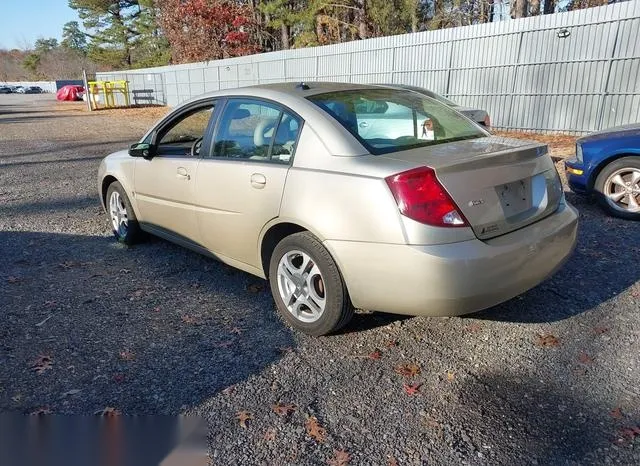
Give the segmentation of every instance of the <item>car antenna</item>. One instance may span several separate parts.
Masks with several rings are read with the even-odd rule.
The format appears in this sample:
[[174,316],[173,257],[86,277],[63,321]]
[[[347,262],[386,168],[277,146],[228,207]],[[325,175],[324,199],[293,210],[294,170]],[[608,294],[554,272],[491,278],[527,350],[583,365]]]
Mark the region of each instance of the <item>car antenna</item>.
[[296,84],[296,88],[303,90],[308,90],[311,88],[304,82],[300,82],[297,86]]

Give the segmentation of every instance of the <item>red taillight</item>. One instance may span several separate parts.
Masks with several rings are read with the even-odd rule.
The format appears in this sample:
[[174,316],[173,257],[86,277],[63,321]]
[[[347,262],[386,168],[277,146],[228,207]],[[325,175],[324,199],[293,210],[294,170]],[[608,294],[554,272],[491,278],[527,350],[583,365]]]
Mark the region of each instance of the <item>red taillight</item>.
[[437,178],[434,170],[429,167],[420,167],[387,177],[386,181],[395,199],[399,209],[402,214],[416,221],[430,225],[444,227],[457,227],[468,226],[468,223],[456,205]]
[[488,129],[491,125],[490,116],[487,114],[484,119],[484,124]]

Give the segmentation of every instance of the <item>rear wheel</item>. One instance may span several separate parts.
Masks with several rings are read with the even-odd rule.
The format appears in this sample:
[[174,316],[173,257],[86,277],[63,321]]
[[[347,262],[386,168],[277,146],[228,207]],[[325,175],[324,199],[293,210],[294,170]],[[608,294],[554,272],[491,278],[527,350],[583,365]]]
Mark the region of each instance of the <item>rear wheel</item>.
[[600,203],[605,210],[612,215],[622,218],[634,220],[640,220],[640,157],[623,157],[605,166],[596,179],[595,186]]
[[107,212],[108,210],[111,225],[114,235],[118,241],[130,245],[135,243],[142,239],[143,234],[125,190],[119,182],[115,181],[108,187],[106,201]]
[[334,260],[324,246],[310,232],[301,232],[286,237],[278,243],[271,257],[269,272],[271,291],[281,316],[291,326],[308,334],[316,336],[324,335],[338,330],[349,322],[354,314],[345,284]]

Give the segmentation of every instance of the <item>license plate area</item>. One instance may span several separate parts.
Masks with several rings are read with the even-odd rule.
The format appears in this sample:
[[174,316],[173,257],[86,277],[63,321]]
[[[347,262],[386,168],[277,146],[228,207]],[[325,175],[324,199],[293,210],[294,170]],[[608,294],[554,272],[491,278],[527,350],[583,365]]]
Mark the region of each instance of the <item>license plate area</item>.
[[527,178],[495,187],[505,218],[509,218],[522,213],[528,210],[532,207],[531,182],[531,178]]

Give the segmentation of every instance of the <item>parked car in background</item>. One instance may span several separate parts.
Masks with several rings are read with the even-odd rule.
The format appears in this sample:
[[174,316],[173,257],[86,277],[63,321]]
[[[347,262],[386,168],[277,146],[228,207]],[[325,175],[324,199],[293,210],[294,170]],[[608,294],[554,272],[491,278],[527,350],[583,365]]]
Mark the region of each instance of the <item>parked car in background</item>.
[[462,106],[441,95],[429,90],[420,87],[400,84],[385,84],[383,86],[414,91],[435,99],[461,113],[477,123],[486,127],[490,127],[491,125],[490,117],[487,111],[480,109]]
[[16,93],[19,93],[24,94],[26,88],[22,86],[16,86],[13,91]]
[[570,187],[575,192],[595,195],[604,209],[611,215],[632,220],[640,220],[640,123],[605,129],[580,138],[576,141],[576,156],[566,161],[565,166]]
[[30,87],[26,87],[24,91],[25,94],[37,94],[42,93],[44,92],[42,88],[38,86],[28,86]]
[[268,280],[279,312],[291,326],[315,336],[337,330],[349,321],[355,308],[413,315],[461,315],[496,305],[535,286],[555,272],[568,259],[576,242],[577,212],[565,201],[561,181],[544,144],[496,137],[437,100],[408,90],[339,83],[282,83],[218,91],[200,96],[177,107],[128,150],[109,155],[100,163],[97,189],[117,240],[134,244],[145,230]]
[[10,87],[8,86],[0,86],[0,94],[7,94],[12,93],[12,91]]

